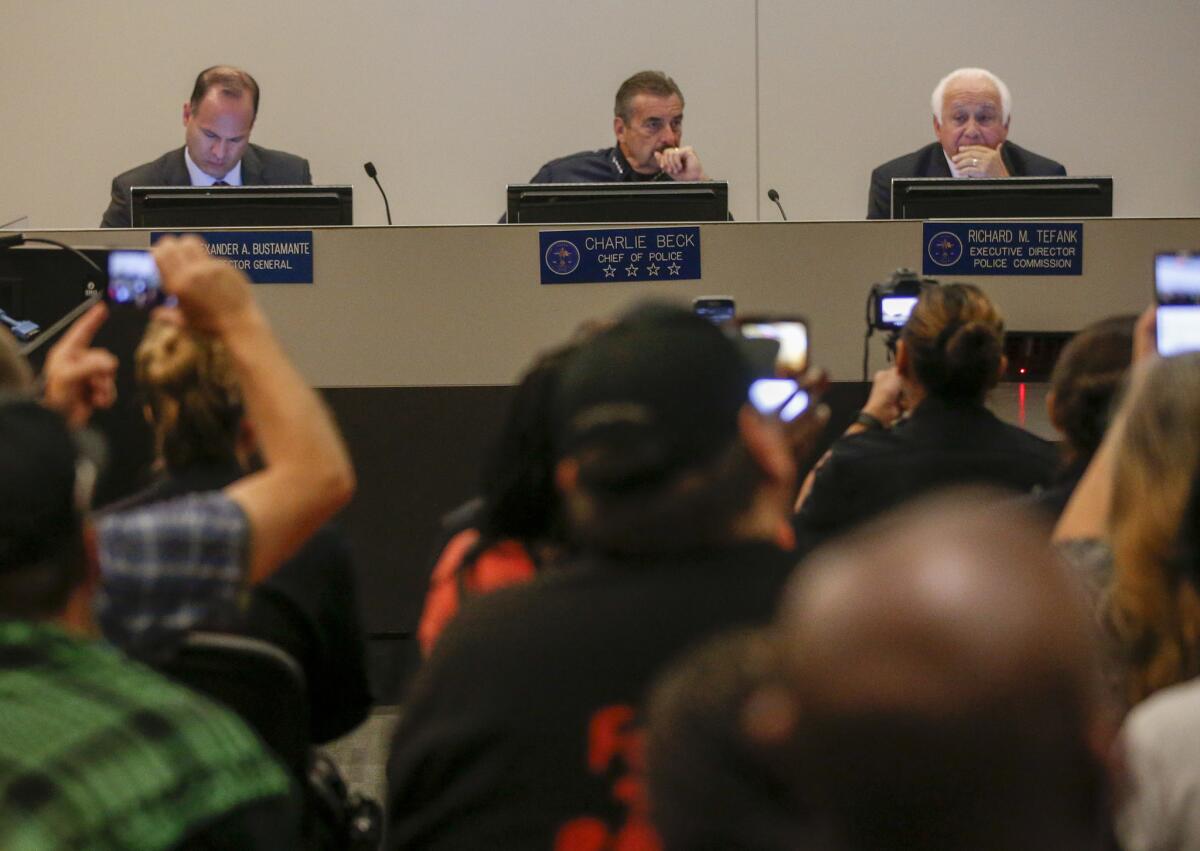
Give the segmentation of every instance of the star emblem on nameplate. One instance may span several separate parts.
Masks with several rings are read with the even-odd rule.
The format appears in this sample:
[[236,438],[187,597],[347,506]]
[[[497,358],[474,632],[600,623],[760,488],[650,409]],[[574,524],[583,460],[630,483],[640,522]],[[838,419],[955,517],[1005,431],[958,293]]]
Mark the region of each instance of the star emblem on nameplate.
[[631,264],[625,268],[627,277],[636,277],[640,268],[636,264]]
[[668,270],[671,276],[675,276],[679,275],[681,266],[677,263],[672,263],[668,265]]
[[605,278],[615,278],[616,267],[615,267],[610,264],[604,267],[603,270]]
[[657,277],[661,268],[657,264],[653,263],[647,267],[647,273],[651,276]]

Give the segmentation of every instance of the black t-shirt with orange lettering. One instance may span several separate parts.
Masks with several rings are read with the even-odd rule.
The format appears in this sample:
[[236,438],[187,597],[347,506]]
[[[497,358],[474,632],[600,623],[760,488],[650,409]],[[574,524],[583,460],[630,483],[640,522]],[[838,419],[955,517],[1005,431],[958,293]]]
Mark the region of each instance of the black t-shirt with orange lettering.
[[769,621],[794,557],[767,543],[749,543],[718,550],[616,559],[591,557],[542,575],[532,583],[472,599],[446,631],[413,686],[399,722],[389,762],[388,848],[658,848],[657,840],[646,818],[640,772],[641,738],[638,715],[643,696],[657,673],[687,648],[721,630]]

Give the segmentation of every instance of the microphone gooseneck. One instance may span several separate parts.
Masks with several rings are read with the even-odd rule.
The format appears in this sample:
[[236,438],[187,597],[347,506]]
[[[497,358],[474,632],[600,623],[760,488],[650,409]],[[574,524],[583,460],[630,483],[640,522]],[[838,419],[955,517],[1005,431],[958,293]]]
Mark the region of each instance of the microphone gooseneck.
[[367,161],[363,166],[366,173],[375,183],[379,190],[385,205],[385,210],[388,226],[392,225],[392,218],[390,212],[390,206],[385,192],[377,176],[377,170],[372,161]]
[[781,216],[784,221],[788,220],[780,201],[780,194],[773,188],[769,188],[767,194],[768,199],[773,202],[779,209]]

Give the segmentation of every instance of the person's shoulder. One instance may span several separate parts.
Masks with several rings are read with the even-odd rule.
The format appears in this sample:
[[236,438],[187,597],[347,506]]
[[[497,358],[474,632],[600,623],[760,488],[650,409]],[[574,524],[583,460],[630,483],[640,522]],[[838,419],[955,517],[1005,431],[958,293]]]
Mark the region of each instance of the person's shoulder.
[[191,493],[161,502],[143,504],[124,511],[115,511],[104,515],[97,523],[100,531],[138,527],[181,525],[230,524],[240,525],[248,522],[245,512],[240,505],[223,491],[211,491],[203,493]]
[[579,151],[550,161],[543,165],[531,181],[537,183],[581,182],[601,182],[615,180],[618,176],[612,162],[613,147],[603,149]]
[[1200,724],[1200,682],[1193,680],[1160,690],[1133,708],[1124,723],[1126,738],[1139,746],[1151,746],[1155,743],[1160,743],[1164,750],[1170,750],[1183,738],[1194,739],[1194,735]]
[[893,177],[916,176],[925,169],[926,165],[936,150],[940,150],[939,142],[933,142],[915,151],[893,158],[876,167],[873,173],[879,176]]
[[852,464],[864,458],[870,458],[898,451],[904,451],[910,440],[910,421],[903,420],[890,428],[874,428],[839,438],[831,447],[831,460],[840,464]]
[[1058,453],[1054,443],[1020,426],[1005,421],[997,417],[998,429],[1016,446],[1022,451],[1042,457],[1053,465],[1057,465]]
[[1004,145],[1004,150],[1009,156],[1019,176],[1043,176],[1066,175],[1066,170],[1065,166],[1054,160],[1026,149],[1008,140]]
[[186,175],[186,166],[183,154],[183,147],[171,150],[152,160],[129,169],[117,175],[113,181],[119,185],[128,187],[144,185],[169,185],[163,182],[169,180],[170,176],[181,167]]
[[264,164],[277,164],[293,166],[307,165],[308,160],[296,154],[280,150],[267,148],[251,143],[248,147],[254,151]]
[[266,185],[273,184],[306,184],[311,183],[310,165],[307,159],[296,154],[280,150],[267,148],[251,143],[243,155],[243,179]]
[[[109,513],[97,520],[96,527],[101,559],[114,567],[125,564],[137,567],[146,559],[153,559],[161,569],[161,561],[155,554],[159,546],[178,547],[191,542],[198,547],[197,552],[207,560],[238,562],[249,543],[249,519],[242,507],[221,490],[200,494],[190,494],[163,502],[147,504],[125,511]],[[193,550],[172,550],[176,558]]]

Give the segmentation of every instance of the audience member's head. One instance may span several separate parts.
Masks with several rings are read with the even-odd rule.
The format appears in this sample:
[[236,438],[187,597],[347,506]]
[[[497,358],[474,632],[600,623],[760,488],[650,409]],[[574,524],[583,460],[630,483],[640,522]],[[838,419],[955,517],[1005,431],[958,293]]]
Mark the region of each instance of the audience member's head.
[[1200,674],[1200,585],[1192,573],[1181,571],[1181,563],[1175,556],[1175,545],[1200,461],[1200,353],[1152,360],[1136,371],[1136,377],[1118,415],[1117,449],[1113,474],[1113,492],[1109,523],[1115,570],[1109,595],[1108,622],[1124,651],[1129,668],[1128,699],[1132,705],[1157,690]]
[[1063,436],[1063,447],[1067,463],[1085,465],[1098,448],[1108,426],[1115,398],[1123,384],[1132,360],[1133,332],[1136,317],[1131,315],[1108,318],[1091,324],[1075,335],[1062,351],[1051,375],[1047,406],[1052,423]]
[[986,392],[996,385],[1004,369],[1003,339],[1004,325],[998,310],[977,285],[952,283],[935,287],[925,287],[901,333],[897,351],[897,366],[903,378],[917,390],[917,396],[926,395],[952,402],[981,402]]
[[779,425],[757,414],[747,402],[751,371],[735,344],[712,324],[680,308],[653,304],[640,307],[583,345],[564,367],[555,408],[556,475],[574,541],[586,547],[613,552],[647,552],[690,549],[752,538],[773,538],[785,520],[794,467]]
[[882,519],[814,556],[803,566],[786,598],[780,624],[798,717],[791,756],[803,798],[812,809],[821,841],[836,849],[1092,849],[1104,822],[1105,774],[1097,743],[1100,709],[1094,652],[1079,588],[1051,557],[1035,518],[1000,512],[971,492],[957,492],[912,505]]
[[75,440],[61,416],[31,401],[8,399],[0,401],[0,618],[22,620],[50,619],[62,614],[75,590],[85,585],[88,576],[83,519],[93,477],[81,457]]
[[158,458],[170,474],[196,466],[234,466],[244,459],[239,440],[243,412],[240,390],[225,347],[217,340],[172,323],[152,320],[135,354],[136,380],[145,400],[146,413],[154,432]]
[[559,497],[554,483],[553,404],[562,368],[579,344],[572,343],[541,354],[521,378],[496,441],[483,465],[482,480],[483,513],[480,519],[480,545],[508,538],[530,543],[557,540],[562,537]]
[[[649,703],[647,723],[647,781],[653,821],[665,847],[674,851],[698,851],[702,849],[793,849],[804,813],[788,781],[792,773],[785,754],[772,740],[779,708],[788,712],[782,681],[782,647],[767,630],[747,630],[720,635],[684,657],[659,679]],[[777,694],[785,701],[784,707],[775,706]]]

